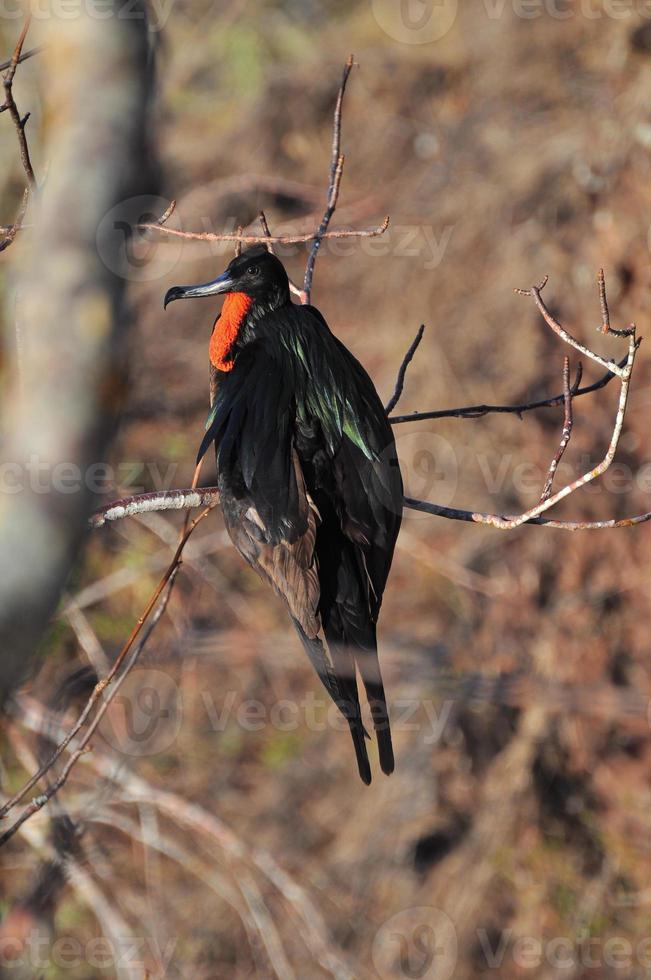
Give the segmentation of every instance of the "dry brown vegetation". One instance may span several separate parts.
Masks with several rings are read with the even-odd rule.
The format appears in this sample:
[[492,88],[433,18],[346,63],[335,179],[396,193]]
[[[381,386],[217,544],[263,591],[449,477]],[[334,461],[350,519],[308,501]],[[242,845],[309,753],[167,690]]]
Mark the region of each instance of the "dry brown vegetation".
[[[394,713],[397,772],[359,786],[346,733],[310,721],[309,696],[321,697],[280,605],[240,562],[215,511],[195,534],[166,613],[90,753],[81,760],[56,806],[41,812],[5,850],[0,895],[5,937],[36,927],[46,932],[44,976],[283,977],[603,977],[646,977],[651,967],[651,733],[649,729],[649,528],[574,534],[534,527],[505,532],[407,513],[381,617],[381,655]],[[337,222],[370,228],[390,212],[391,230],[376,242],[321,247],[312,299],[388,397],[402,356],[420,321],[428,326],[402,395],[401,410],[522,401],[558,390],[564,351],[529,303],[511,291],[551,274],[546,299],[579,338],[610,356],[622,356],[614,341],[599,337],[594,270],[606,268],[613,319],[649,332],[651,176],[651,21],[641,15],[588,17],[572,4],[569,18],[520,18],[509,3],[493,18],[482,1],[464,4],[451,30],[433,44],[400,43],[381,30],[369,3],[176,4],[159,39],[158,132],[167,188],[185,228],[229,231],[265,210],[273,230],[308,230],[322,210],[334,88],[349,49],[357,58],[343,129],[347,163]],[[147,244],[146,280],[131,285],[137,325],[131,340],[129,391],[111,461],[119,478],[102,500],[142,487],[189,486],[207,405],[207,345],[213,311],[205,304],[179,304],[163,314],[162,296],[170,284],[207,279],[228,260],[200,243]],[[4,788],[13,791],[33,768],[40,706],[76,708],[88,691],[88,676],[75,676],[57,703],[56,688],[90,660],[100,668],[115,656],[172,553],[179,517],[155,515],[93,531],[44,648],[41,668],[20,697],[26,716],[9,724],[2,746]],[[397,429],[408,489],[414,495],[471,509],[515,514],[536,502],[562,427],[563,409],[525,416],[422,423]],[[649,509],[649,356],[642,347],[618,466],[598,486],[575,495],[559,509],[560,516],[619,517]],[[573,440],[562,465],[575,476],[599,459],[609,440],[617,397],[614,385],[577,403]],[[146,939],[135,971],[88,962],[89,939],[126,936]],[[23,185],[14,137],[1,125],[3,213],[12,218]],[[418,927],[432,927],[445,947],[438,974],[422,971],[432,933],[422,933],[408,973],[389,932],[417,938]],[[34,167],[42,173],[35,65],[29,61],[16,77],[21,109],[31,102]],[[64,937],[81,944],[82,958],[63,966],[54,940]],[[454,974],[444,972],[451,952],[442,912],[452,920],[459,952]],[[67,877],[56,878],[53,832],[68,855]],[[299,279],[305,250],[278,250]],[[525,936],[543,944],[540,962],[517,943]],[[0,24],[6,52],[15,41],[14,22]],[[80,835],[67,833],[65,813],[79,823]],[[129,740],[129,711],[142,737]],[[45,899],[37,875],[54,885]],[[586,381],[600,373],[585,363]]]

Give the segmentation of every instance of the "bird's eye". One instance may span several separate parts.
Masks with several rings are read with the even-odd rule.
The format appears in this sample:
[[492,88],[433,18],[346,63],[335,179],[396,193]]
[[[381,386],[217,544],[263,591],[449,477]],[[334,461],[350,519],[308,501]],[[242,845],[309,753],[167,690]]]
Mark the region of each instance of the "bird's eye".
[[251,266],[247,268],[247,275],[252,276],[257,276],[259,272],[260,271],[258,266]]

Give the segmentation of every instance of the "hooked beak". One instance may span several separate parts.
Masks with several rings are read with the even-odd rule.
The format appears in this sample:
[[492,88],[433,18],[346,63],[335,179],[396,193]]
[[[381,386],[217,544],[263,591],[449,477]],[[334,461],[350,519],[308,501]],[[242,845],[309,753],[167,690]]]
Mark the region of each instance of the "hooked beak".
[[193,286],[175,286],[170,288],[167,292],[164,299],[164,309],[172,301],[185,298],[198,298],[210,296],[231,291],[234,285],[234,281],[228,272],[226,272],[214,280],[207,283]]

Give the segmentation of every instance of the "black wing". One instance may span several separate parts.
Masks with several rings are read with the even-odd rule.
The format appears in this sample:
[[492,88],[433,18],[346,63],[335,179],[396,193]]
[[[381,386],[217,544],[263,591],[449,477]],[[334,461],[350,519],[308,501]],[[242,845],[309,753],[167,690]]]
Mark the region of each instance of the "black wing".
[[293,355],[296,400],[296,445],[307,483],[323,520],[317,531],[316,548],[321,588],[319,609],[331,654],[339,676],[356,692],[355,665],[360,670],[367,692],[378,737],[381,766],[386,773],[392,771],[394,764],[385,695],[377,655],[376,625],[402,516],[403,491],[394,438],[381,402],[369,376],[352,354],[333,336],[321,314],[312,307],[293,307],[284,325],[283,343]]
[[337,671],[337,663],[331,662],[318,635],[321,628],[319,567],[315,544],[320,520],[318,509],[308,489],[295,444],[296,408],[293,373],[287,359],[262,342],[253,342],[238,355],[233,370],[221,380],[199,455],[215,440],[217,451],[218,482],[225,521],[231,538],[243,557],[284,599],[304,647],[322,683],[349,723],[362,780],[369,783],[371,777],[356,685]]

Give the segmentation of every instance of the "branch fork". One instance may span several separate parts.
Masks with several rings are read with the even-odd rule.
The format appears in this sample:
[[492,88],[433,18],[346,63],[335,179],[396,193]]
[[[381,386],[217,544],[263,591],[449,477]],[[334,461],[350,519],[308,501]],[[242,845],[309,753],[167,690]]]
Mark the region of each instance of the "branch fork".
[[21,160],[27,183],[16,217],[13,223],[6,231],[0,242],[0,253],[12,244],[23,225],[31,191],[36,189],[36,179],[31,161],[30,153],[25,130],[27,122],[30,117],[29,111],[21,117],[13,95],[13,83],[17,68],[19,64],[36,53],[39,48],[23,54],[23,48],[30,24],[30,16],[28,16],[15,47],[11,59],[0,67],[4,72],[2,81],[5,94],[4,102],[0,107],[0,113],[7,111],[13,123],[17,135]]

